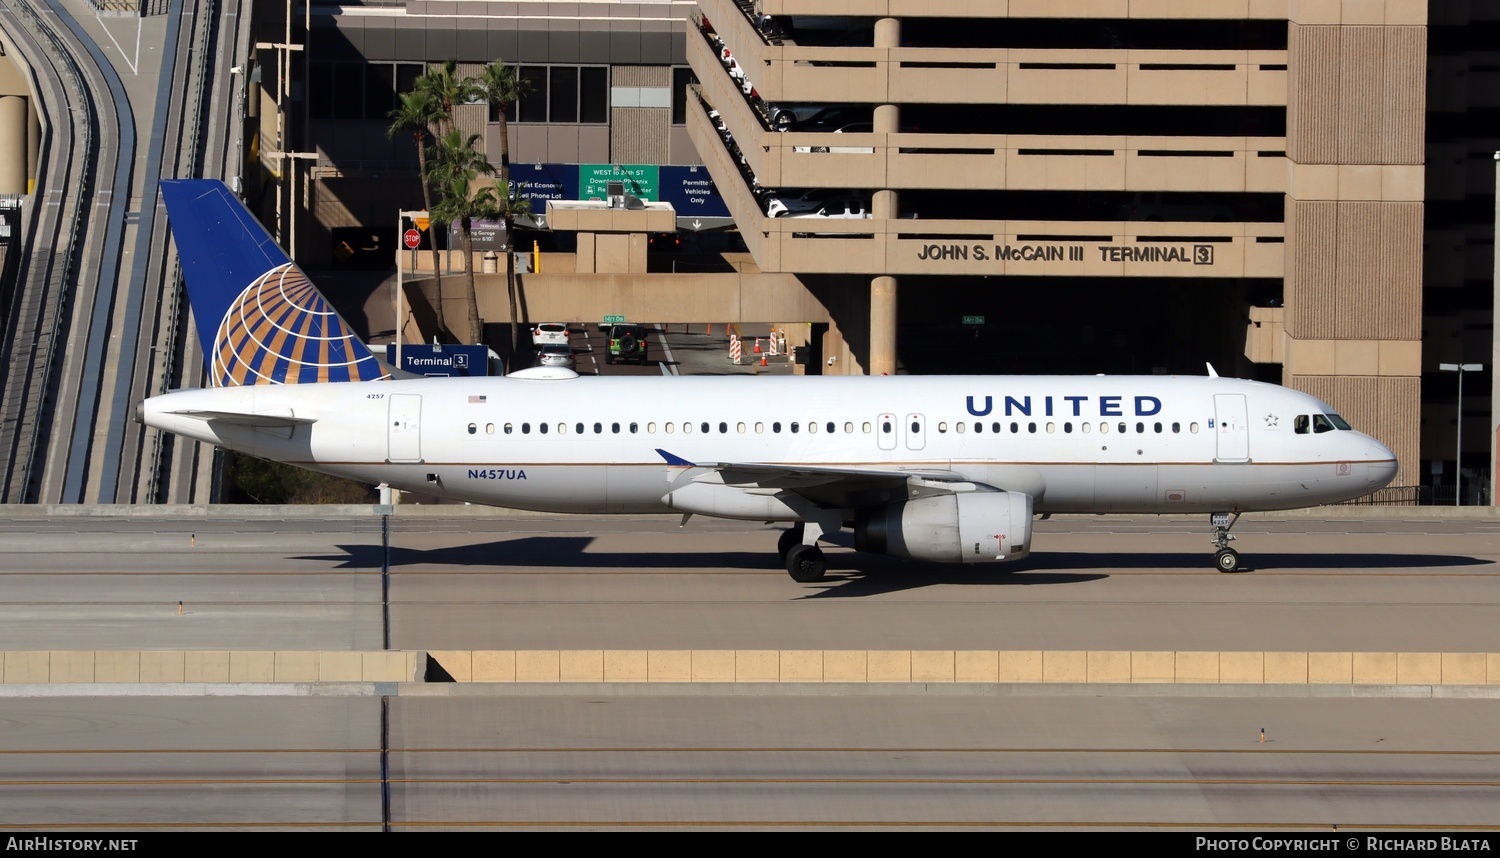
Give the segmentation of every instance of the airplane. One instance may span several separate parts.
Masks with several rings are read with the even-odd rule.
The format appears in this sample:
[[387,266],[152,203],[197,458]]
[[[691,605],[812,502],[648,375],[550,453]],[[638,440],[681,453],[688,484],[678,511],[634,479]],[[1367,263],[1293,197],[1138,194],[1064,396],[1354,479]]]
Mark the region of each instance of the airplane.
[[238,452],[359,481],[459,501],[525,510],[592,515],[665,513],[791,524],[778,538],[778,554],[795,582],[823,580],[828,565],[820,544],[850,528],[855,550],[921,561],[972,564],[1021,561],[1032,551],[1034,517],[1052,514],[1209,514],[1217,570],[1243,571],[1230,531],[1243,512],[1303,508],[1353,499],[1385,487],[1397,473],[1397,458],[1384,443],[1354,429],[1327,404],[1305,393],[1258,381],[1206,376],[981,376],[581,377],[569,368],[535,367],[496,377],[406,378],[376,358],[225,184],[210,180],[171,180],[160,183],[198,331],[211,362],[210,387],[173,391],[138,402],[134,417],[145,425]]

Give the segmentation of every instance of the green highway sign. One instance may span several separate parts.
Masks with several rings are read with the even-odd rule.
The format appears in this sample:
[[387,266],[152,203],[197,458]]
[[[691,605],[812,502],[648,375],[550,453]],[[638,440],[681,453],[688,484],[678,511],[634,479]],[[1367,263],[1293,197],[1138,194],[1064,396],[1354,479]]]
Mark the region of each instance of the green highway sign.
[[981,315],[966,315],[962,317],[962,324],[967,325],[981,325],[985,324],[985,317]]
[[606,324],[621,324],[625,323],[626,319],[624,315],[605,315],[602,321]]

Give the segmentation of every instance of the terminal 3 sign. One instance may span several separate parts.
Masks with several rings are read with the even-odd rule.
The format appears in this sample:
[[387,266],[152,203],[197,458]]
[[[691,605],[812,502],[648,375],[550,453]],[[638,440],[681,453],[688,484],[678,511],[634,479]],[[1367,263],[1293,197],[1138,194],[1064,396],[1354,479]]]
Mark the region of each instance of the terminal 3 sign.
[[1146,264],[1158,270],[1161,266],[1185,268],[1183,274],[1189,274],[1194,267],[1214,267],[1218,261],[1215,244],[1235,241],[1228,237],[1216,237],[1206,240],[1180,239],[1155,239],[1144,236],[1131,244],[1113,239],[1095,242],[1063,241],[932,241],[908,240],[901,243],[910,248],[917,270],[928,268],[946,271],[965,271],[1004,270],[1011,273],[1021,273],[1030,267],[1045,267],[1051,272],[1059,265],[1084,270]]

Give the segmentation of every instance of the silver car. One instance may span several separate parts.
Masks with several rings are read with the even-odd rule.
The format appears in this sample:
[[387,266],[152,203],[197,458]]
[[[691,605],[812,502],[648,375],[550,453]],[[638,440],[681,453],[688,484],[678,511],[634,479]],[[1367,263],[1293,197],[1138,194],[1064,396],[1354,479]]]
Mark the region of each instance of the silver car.
[[542,346],[536,350],[537,365],[547,367],[560,367],[570,369],[575,369],[575,363],[571,347],[566,345],[548,344]]

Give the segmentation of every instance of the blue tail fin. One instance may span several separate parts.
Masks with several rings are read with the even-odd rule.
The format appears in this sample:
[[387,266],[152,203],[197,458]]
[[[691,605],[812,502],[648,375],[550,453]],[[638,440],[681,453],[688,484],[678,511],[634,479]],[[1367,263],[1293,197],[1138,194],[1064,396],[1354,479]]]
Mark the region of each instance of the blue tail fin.
[[210,378],[214,386],[373,380],[390,376],[388,371],[223,182],[215,180],[170,180],[159,183],[204,352],[211,359]]

